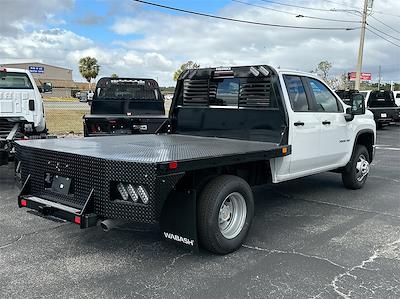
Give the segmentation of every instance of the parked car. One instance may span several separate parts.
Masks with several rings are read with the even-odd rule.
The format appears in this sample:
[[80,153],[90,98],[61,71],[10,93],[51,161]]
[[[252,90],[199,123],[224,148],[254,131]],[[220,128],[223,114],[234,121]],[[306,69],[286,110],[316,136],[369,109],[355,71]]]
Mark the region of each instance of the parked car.
[[1,67],[0,70],[0,165],[7,164],[10,156],[14,155],[14,141],[17,140],[31,138],[45,138],[47,134],[43,103],[41,92],[48,93],[52,91],[52,87],[51,83],[45,83],[40,87],[37,86],[31,74],[28,70],[12,68],[7,68]]
[[399,107],[400,107],[400,91],[394,91],[394,96],[396,105]]
[[167,126],[156,134],[117,136],[90,138],[18,142],[17,159],[21,163],[20,174],[24,183],[18,201],[18,205],[73,222],[84,228],[96,225],[99,220],[106,231],[126,221],[149,224],[160,224],[162,236],[166,239],[191,249],[197,249],[199,245],[214,253],[225,254],[236,250],[243,244],[251,225],[255,208],[251,186],[281,182],[327,171],[335,171],[341,174],[344,187],[351,189],[361,189],[366,182],[374,153],[376,131],[372,113],[365,110],[365,100],[359,93],[352,94],[347,106],[316,74],[277,69],[264,65],[240,67],[208,68],[184,71],[178,79]]

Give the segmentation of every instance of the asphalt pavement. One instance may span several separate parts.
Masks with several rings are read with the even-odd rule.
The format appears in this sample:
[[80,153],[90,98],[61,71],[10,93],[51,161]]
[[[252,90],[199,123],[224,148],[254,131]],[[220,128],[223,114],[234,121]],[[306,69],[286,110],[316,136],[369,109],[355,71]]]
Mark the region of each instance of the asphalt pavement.
[[388,127],[378,132],[377,151],[367,183],[362,190],[351,191],[344,188],[339,174],[325,173],[276,185],[254,188],[256,203],[255,218],[248,238],[242,248],[236,252],[225,256],[213,255],[203,251],[197,254],[186,251],[163,241],[157,232],[127,226],[105,234],[97,227],[81,231],[75,224],[53,222],[17,208],[16,199],[19,190],[14,184],[12,166],[0,168],[0,293],[2,298],[64,297],[75,298],[145,298],[245,298],[400,298],[400,127]]

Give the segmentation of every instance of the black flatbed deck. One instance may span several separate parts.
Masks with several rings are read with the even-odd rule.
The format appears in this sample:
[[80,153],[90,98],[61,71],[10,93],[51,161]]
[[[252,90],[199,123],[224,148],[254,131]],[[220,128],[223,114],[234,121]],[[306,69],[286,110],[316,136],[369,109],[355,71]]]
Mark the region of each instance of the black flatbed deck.
[[[280,146],[274,143],[242,140],[212,137],[191,136],[187,135],[169,134],[171,135],[133,135],[90,138],[72,138],[24,141],[17,143],[22,147],[26,147],[49,151],[72,154],[116,161],[121,161],[137,163],[164,164],[173,161],[181,162],[208,161],[214,165],[221,164],[222,160],[227,161],[249,161],[266,160],[272,158],[290,154],[290,146]],[[286,147],[287,152],[281,150]]]

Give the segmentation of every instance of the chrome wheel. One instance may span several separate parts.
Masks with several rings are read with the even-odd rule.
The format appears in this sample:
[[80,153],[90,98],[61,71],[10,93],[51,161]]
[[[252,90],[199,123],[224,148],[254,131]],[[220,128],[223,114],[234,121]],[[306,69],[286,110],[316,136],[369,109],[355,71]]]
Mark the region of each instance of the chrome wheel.
[[236,237],[240,233],[244,226],[247,214],[247,209],[246,202],[244,198],[241,194],[237,192],[233,192],[226,197],[223,202],[220,208],[219,213],[219,229],[221,233],[224,237],[228,239],[232,239]]
[[357,181],[361,182],[364,178],[368,175],[370,167],[369,168],[369,163],[365,157],[364,155],[360,155],[356,164],[356,177]]

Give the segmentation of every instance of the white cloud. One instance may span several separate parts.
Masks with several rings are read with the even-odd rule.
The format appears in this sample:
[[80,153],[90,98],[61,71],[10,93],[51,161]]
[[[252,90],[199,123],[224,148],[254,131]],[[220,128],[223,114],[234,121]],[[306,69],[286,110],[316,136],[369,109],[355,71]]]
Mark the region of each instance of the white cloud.
[[63,20],[54,18],[54,13],[61,11],[67,10],[72,8],[74,4],[74,0],[65,0],[61,1],[57,0],[1,0],[0,23],[0,34],[3,36],[16,36],[14,35],[20,33],[27,27],[42,24],[47,21],[54,24],[55,22],[59,24],[63,22]]
[[[320,60],[330,60],[334,66],[333,72],[351,71],[355,69],[359,40],[359,30],[349,31],[321,31],[286,29],[239,24],[199,17],[184,15],[177,16],[153,11],[140,11],[135,17],[118,19],[111,28],[115,33],[125,36],[124,41],[115,41],[114,43],[124,48],[143,52],[150,51],[160,53],[174,62],[176,68],[181,63],[189,59],[199,62],[202,66],[263,63],[308,71],[314,68]],[[290,24],[304,26],[343,27],[357,27],[361,24],[354,23],[325,22],[303,18],[299,19],[294,16],[238,4],[234,4],[226,7],[218,14],[239,19],[269,23]],[[400,48],[394,46],[368,32],[364,55],[364,70],[375,72],[379,64],[383,65],[388,75],[400,81]],[[320,17],[353,20],[360,20],[359,16],[354,16],[350,14],[313,11],[306,11],[308,15]],[[376,5],[375,10],[400,11],[400,2],[395,0],[388,0],[380,7]],[[327,2],[304,2],[299,5],[326,8],[332,8],[332,4]],[[400,18],[387,18],[381,19],[395,28],[399,28]],[[144,38],[126,41],[126,35],[139,33],[144,34]],[[299,10],[280,6],[275,8],[295,13]],[[370,23],[383,27],[377,22],[370,18]],[[349,6],[355,6],[351,1],[345,1]],[[396,35],[395,31],[390,33]]]
[[[54,28],[48,29],[43,28],[62,25],[64,21],[57,17],[57,11],[71,9],[74,1],[38,0],[28,12],[28,0],[10,1],[10,7],[0,11],[0,51],[1,63],[19,60],[40,61],[51,64],[72,68],[75,80],[81,80],[77,67],[80,58],[88,55],[96,57],[101,67],[100,76],[116,73],[120,76],[157,77],[162,85],[173,85],[172,75],[182,62],[193,60],[205,66],[266,64],[309,71],[321,60],[329,60],[334,66],[332,73],[355,70],[359,38],[359,31],[320,31],[285,29],[241,24],[187,15],[171,15],[165,12],[158,12],[133,4],[130,11],[133,17],[119,17],[109,29],[117,35],[113,43],[102,45],[68,30]],[[384,72],[384,78],[400,80],[400,49],[367,32],[364,60],[364,71],[376,72],[380,63]],[[227,6],[216,14],[235,18],[270,23],[289,24],[307,26],[322,26],[339,27],[344,25],[338,22],[325,22],[303,18],[299,19],[293,16],[234,3]],[[391,12],[400,11],[400,1],[394,0],[376,1],[374,9]],[[303,11],[318,17],[359,20],[359,17],[346,14],[320,12],[316,11]],[[400,28],[400,18],[386,16],[375,14],[374,16],[395,28]],[[329,2],[298,2],[307,6],[332,8]],[[400,34],[383,27],[380,23],[370,19],[370,23],[399,38]],[[299,10],[285,7],[275,7],[283,10],[295,12]],[[346,0],[347,5],[354,6],[351,0]],[[359,26],[350,22],[347,26]],[[114,14],[121,10],[115,9]]]

